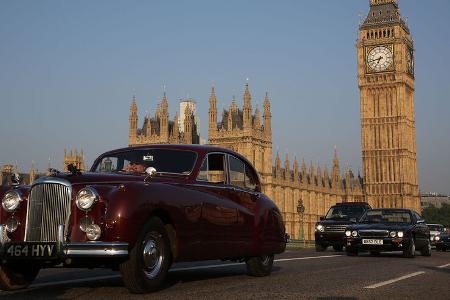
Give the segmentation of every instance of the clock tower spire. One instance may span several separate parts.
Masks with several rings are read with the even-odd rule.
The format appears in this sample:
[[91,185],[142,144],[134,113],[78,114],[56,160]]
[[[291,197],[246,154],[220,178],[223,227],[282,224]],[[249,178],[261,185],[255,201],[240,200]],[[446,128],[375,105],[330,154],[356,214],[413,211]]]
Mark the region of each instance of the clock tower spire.
[[360,27],[357,43],[358,61],[358,81],[360,92],[360,108],[362,155],[364,175],[364,188],[367,200],[373,207],[399,207],[410,208],[420,212],[420,203],[416,156],[416,138],[414,104],[415,81],[414,76],[414,46],[408,26],[401,16],[397,0],[371,0],[369,13]]

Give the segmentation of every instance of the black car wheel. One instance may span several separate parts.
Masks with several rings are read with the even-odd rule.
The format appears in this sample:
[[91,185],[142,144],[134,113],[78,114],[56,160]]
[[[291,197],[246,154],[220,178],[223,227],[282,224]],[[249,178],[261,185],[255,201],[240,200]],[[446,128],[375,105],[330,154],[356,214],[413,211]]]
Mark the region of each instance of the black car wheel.
[[358,254],[358,250],[354,248],[350,247],[346,247],[346,252],[347,256],[357,256]]
[[424,246],[421,250],[421,255],[424,256],[431,256],[431,244],[429,240],[428,239],[427,245]]
[[21,264],[8,265],[0,264],[0,288],[3,290],[13,290],[22,289],[28,287],[34,280],[38,274],[40,269],[39,267],[27,264]]
[[403,251],[403,256],[407,258],[414,258],[415,256],[415,242],[413,237],[411,237],[408,242],[407,248]]
[[337,245],[333,246],[334,251],[339,252],[341,252],[343,250],[343,246],[341,245]]
[[170,244],[167,232],[163,223],[159,218],[154,217],[145,225],[135,245],[131,251],[128,260],[120,265],[120,269],[125,286],[133,293],[143,293],[155,291],[161,288],[169,269],[171,260]]
[[270,275],[270,274],[272,270],[274,255],[267,255],[263,256],[257,257],[252,257],[247,260],[246,263],[247,270],[247,274],[251,276],[261,277],[265,276]]
[[317,252],[322,252],[326,250],[327,248],[328,247],[320,244],[315,244],[315,248]]

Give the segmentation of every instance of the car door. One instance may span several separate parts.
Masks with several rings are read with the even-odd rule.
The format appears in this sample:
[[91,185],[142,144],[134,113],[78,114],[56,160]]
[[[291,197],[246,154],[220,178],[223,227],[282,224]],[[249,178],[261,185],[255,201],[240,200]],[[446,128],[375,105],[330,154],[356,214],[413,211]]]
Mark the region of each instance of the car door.
[[202,255],[203,258],[211,258],[209,259],[232,257],[233,249],[236,245],[233,241],[233,234],[238,226],[239,222],[238,213],[240,208],[235,202],[230,200],[228,185],[227,156],[225,153],[217,152],[207,154],[204,160],[201,167],[196,181],[195,188],[201,192],[202,202],[201,216],[202,232],[202,242],[205,251]]
[[238,250],[235,255],[240,255],[250,253],[255,233],[255,213],[257,202],[261,194],[256,189],[258,184],[258,180],[253,168],[236,156],[229,154],[228,157],[228,171],[229,177],[228,188],[227,190],[229,199],[235,203],[238,207],[238,222],[231,233],[230,238],[233,245],[235,245],[234,249]]

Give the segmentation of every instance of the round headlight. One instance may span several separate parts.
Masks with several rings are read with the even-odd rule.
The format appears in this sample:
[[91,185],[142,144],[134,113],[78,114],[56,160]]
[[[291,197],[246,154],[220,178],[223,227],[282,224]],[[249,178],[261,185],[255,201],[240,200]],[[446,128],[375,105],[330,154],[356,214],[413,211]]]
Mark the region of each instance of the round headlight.
[[355,230],[356,231],[352,231],[351,235],[354,237],[356,237],[358,234],[359,233]]
[[91,208],[94,204],[99,198],[98,194],[94,189],[90,187],[88,187],[81,189],[78,193],[76,199],[76,203],[77,207],[81,210],[86,211],[90,210]]
[[98,225],[94,224],[90,224],[92,225],[88,225],[86,229],[86,235],[88,239],[94,241],[99,239],[101,235],[101,229]]
[[435,238],[436,241],[439,241],[440,239],[439,235],[438,237],[437,235]]
[[345,235],[348,237],[352,236],[351,235],[351,231],[347,230],[346,232],[345,230]]
[[401,238],[404,236],[404,233],[400,231],[397,233],[397,235],[400,239]]
[[17,191],[13,190],[11,190],[5,194],[2,200],[2,208],[8,212],[14,212],[19,206],[22,199],[20,195]]
[[318,225],[317,225],[316,229],[321,232],[325,231],[324,230],[324,226],[320,224]]
[[6,222],[6,230],[10,233],[12,233],[16,231],[19,225],[19,223],[16,218],[15,219],[12,215]]
[[394,238],[396,236],[396,232],[395,231],[391,231],[393,232],[390,232],[390,237]]

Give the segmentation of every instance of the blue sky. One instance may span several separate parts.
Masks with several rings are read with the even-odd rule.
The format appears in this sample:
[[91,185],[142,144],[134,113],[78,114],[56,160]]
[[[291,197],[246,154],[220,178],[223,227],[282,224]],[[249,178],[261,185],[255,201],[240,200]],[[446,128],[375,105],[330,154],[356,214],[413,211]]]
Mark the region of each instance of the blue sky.
[[[50,156],[54,167],[61,168],[64,148],[83,148],[89,165],[100,152],[127,145],[129,108],[132,95],[136,93],[141,123],[146,110],[153,112],[162,95],[162,86],[166,85],[171,119],[175,113],[179,99],[188,95],[198,102],[202,134],[206,137],[208,98],[211,85],[216,85],[219,109],[230,104],[232,96],[236,95],[241,106],[245,81],[248,77],[254,105],[261,102],[267,90],[272,100],[274,154],[278,149],[282,158],[287,152],[292,162],[294,157],[330,166],[335,144],[344,167],[348,163],[356,173],[361,164],[360,129],[355,43],[358,31],[358,14],[367,15],[369,0],[282,1],[15,1],[0,0],[0,163],[18,163],[22,170],[28,170],[33,159],[43,171]],[[401,13],[408,21],[416,46],[416,93],[415,97],[419,174],[421,190],[450,194],[450,121],[448,117],[450,110],[450,0],[399,0]]]

